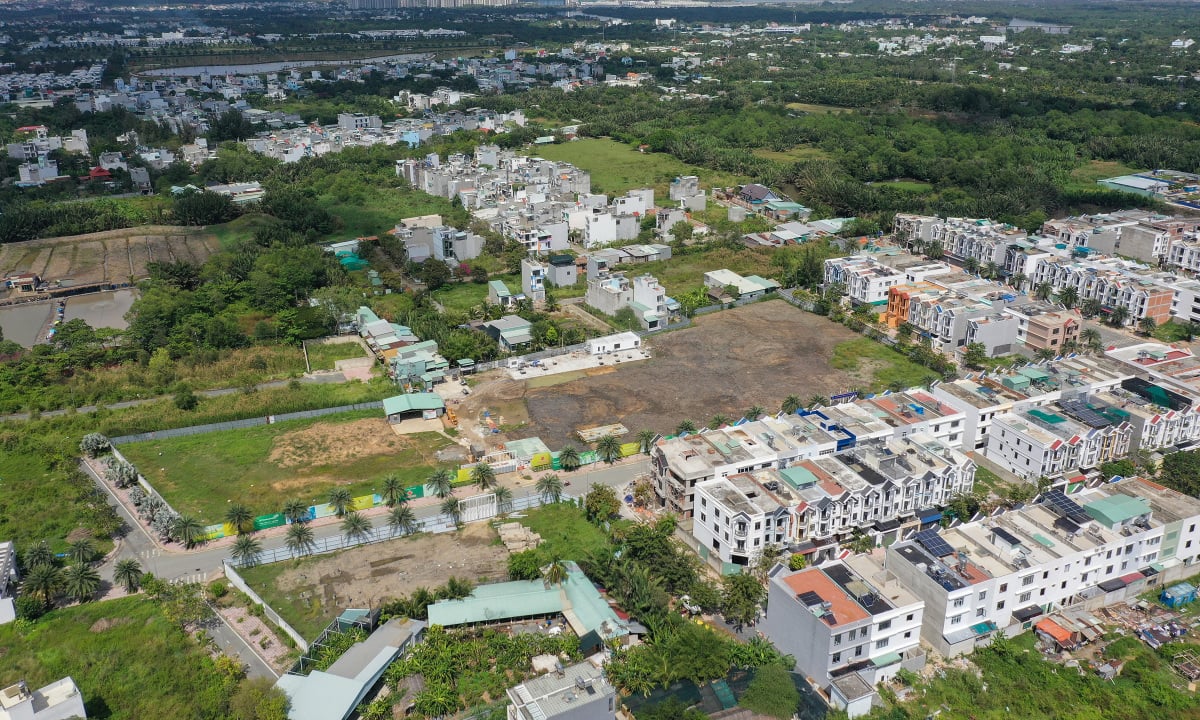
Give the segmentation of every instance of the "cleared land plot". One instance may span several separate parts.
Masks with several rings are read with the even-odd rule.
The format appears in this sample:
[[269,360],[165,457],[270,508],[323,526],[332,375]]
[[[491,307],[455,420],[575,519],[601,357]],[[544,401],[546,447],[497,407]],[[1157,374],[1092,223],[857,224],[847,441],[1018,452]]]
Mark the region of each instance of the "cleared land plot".
[[629,276],[649,273],[658,279],[664,286],[668,294],[676,295],[693,290],[703,285],[704,272],[725,268],[744,276],[756,274],[763,277],[771,277],[778,274],[780,269],[772,264],[773,253],[767,250],[747,249],[732,250],[725,248],[718,248],[704,252],[682,255],[663,261],[625,266],[621,266]]
[[640,187],[654,187],[656,194],[656,202],[665,201],[670,181],[681,175],[697,175],[704,186],[730,186],[746,181],[736,176],[720,173],[684,163],[669,155],[661,153],[641,153],[627,145],[607,138],[592,138],[554,145],[546,145],[535,147],[532,153],[549,160],[568,162],[590,173],[592,189],[595,193],[618,194]]
[[1071,179],[1083,185],[1089,185],[1103,179],[1136,173],[1141,171],[1116,162],[1097,160],[1093,160],[1071,171]]
[[489,409],[503,416],[504,426],[528,422],[511,433],[512,437],[540,436],[553,450],[567,444],[578,429],[619,422],[634,430],[672,431],[685,418],[701,423],[719,413],[736,417],[755,404],[774,411],[789,393],[805,398],[815,394],[826,395],[869,384],[857,373],[831,367],[830,359],[837,344],[861,337],[825,318],[804,312],[778,299],[699,317],[694,327],[652,337],[652,359],[588,371],[588,377],[544,388],[527,388],[524,383],[508,380],[478,390],[464,404],[459,417]]
[[377,607],[383,602],[410,594],[418,588],[435,589],[454,576],[477,584],[505,579],[507,554],[503,545],[497,544],[495,531],[486,523],[474,523],[455,533],[424,534],[373,544],[335,553],[243,569],[238,572],[287,622],[308,639],[313,638],[344,609],[351,607]]
[[797,145],[785,151],[777,151],[761,148],[755,149],[751,152],[756,156],[766,159],[789,163],[801,162],[806,160],[823,159],[830,157],[824,150],[810,145]]
[[181,260],[200,264],[219,247],[215,236],[173,227],[142,227],[76,236],[43,239],[0,245],[0,275],[10,275],[28,272],[36,273],[49,282],[68,280],[77,285],[97,283],[123,283],[147,277],[147,263]]
[[206,522],[219,522],[230,503],[243,503],[258,515],[278,511],[289,497],[309,502],[324,502],[325,495],[335,486],[347,487],[355,497],[377,490],[381,477],[395,472],[409,485],[421,484],[438,466],[434,453],[452,442],[446,437],[432,433],[397,436],[377,409],[228,431],[124,445],[120,449],[177,511],[194,514]]
[[582,509],[575,504],[565,503],[544,505],[525,512],[523,517],[516,520],[540,535],[543,541],[539,548],[547,557],[568,560],[581,560],[593,552],[604,550],[609,543],[604,531],[587,521]]
[[27,628],[19,628],[17,623],[0,626],[0,686],[6,687],[22,679],[32,688],[38,688],[70,675],[80,687],[88,717],[114,720],[152,718],[207,718],[224,716],[224,691],[219,690],[221,680],[207,651],[166,619],[150,599],[140,596],[99,603],[92,603],[54,611]]
[[328,342],[324,343],[314,342],[308,343],[306,347],[308,358],[312,370],[334,370],[336,361],[367,357],[367,353],[357,340],[353,339],[348,342]]

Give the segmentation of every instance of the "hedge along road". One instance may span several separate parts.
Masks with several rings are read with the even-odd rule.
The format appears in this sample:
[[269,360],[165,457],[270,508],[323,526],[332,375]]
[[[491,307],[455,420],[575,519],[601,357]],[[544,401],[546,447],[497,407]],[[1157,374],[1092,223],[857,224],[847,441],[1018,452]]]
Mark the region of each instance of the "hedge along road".
[[[91,413],[103,408],[115,410],[133,407],[172,398],[173,394],[118,402],[102,406],[92,405],[83,406],[73,409],[62,409],[39,412],[40,417],[47,418],[65,415],[70,412],[84,414]],[[302,383],[325,384],[347,382],[347,378],[340,372],[334,372],[310,375],[304,375],[295,379]],[[218,397],[247,391],[242,387],[224,388],[195,391],[195,395],[203,397]],[[255,390],[273,389],[287,386],[293,379],[283,379],[261,383],[253,386]],[[0,422],[13,421],[26,421],[30,419],[30,413],[16,413],[7,415],[0,415]]]
[[[130,530],[121,541],[119,547],[102,569],[105,578],[111,581],[111,567],[118,558],[135,558],[146,571],[166,580],[206,577],[221,567],[221,563],[230,557],[230,546],[227,541],[216,547],[201,546],[189,552],[174,544],[164,547],[148,535],[142,524],[112,494],[110,489],[84,462],[80,467],[90,475],[95,483],[107,492]],[[560,474],[563,481],[572,483],[565,489],[570,495],[581,496],[587,493],[593,485],[600,484],[618,488],[634,480],[639,475],[650,471],[649,459],[644,456],[636,456],[637,459],[609,466]],[[343,535],[339,521],[321,525],[312,525],[316,541]],[[286,538],[282,533],[270,535],[258,533],[264,552],[286,547]],[[413,508],[419,521],[441,516],[437,503]],[[529,497],[538,494],[533,485],[514,491],[514,499]],[[386,527],[387,515],[367,516],[373,527]]]

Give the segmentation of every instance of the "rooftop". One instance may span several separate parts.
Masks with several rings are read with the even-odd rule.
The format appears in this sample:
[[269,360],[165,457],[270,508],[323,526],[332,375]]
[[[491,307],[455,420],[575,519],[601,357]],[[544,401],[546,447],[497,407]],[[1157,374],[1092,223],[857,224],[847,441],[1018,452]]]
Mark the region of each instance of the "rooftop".
[[594,702],[603,702],[607,708],[609,699],[615,695],[615,689],[606,679],[601,668],[589,660],[566,668],[559,672],[552,672],[527,681],[508,690],[508,695],[518,716],[523,720],[548,720],[577,710],[580,706]]

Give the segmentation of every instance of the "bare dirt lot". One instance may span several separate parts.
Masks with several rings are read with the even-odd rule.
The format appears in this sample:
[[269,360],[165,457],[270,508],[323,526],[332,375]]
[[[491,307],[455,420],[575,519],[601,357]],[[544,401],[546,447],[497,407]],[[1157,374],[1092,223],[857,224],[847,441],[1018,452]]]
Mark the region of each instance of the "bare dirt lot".
[[497,536],[491,525],[474,522],[458,533],[428,534],[363,546],[334,554],[247,569],[243,571],[246,578],[267,601],[301,632],[312,637],[346,607],[378,607],[381,602],[410,594],[420,586],[433,591],[454,576],[477,584],[505,579],[508,552],[503,545],[493,544]]
[[652,359],[615,367],[595,368],[583,377],[548,386],[531,387],[524,381],[486,379],[458,408],[460,418],[476,418],[486,409],[498,417],[503,433],[484,436],[491,445],[507,439],[538,436],[552,448],[562,447],[581,428],[621,422],[635,432],[645,428],[666,433],[688,418],[700,425],[718,413],[738,417],[756,403],[774,412],[784,397],[792,393],[805,400],[813,394],[828,395],[861,383],[869,368],[848,372],[832,368],[828,361],[836,344],[862,337],[844,328],[778,300],[749,305],[696,318],[694,327],[651,337]]
[[156,227],[152,226],[110,231],[86,235],[44,239],[0,245],[0,276],[29,272],[39,274],[46,282],[69,280],[76,285],[99,283],[124,283],[147,277],[147,263],[180,260],[200,264],[220,246],[215,236],[170,226]]

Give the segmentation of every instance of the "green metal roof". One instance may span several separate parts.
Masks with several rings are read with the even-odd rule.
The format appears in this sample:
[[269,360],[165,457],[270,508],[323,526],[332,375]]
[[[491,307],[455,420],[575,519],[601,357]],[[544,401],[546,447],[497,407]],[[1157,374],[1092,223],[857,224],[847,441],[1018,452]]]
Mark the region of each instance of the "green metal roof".
[[1034,540],[1045,547],[1050,548],[1054,547],[1055,543],[1051,540],[1047,538],[1043,535],[1039,533],[1034,533],[1032,536]]
[[1017,370],[1018,373],[1037,381],[1048,379],[1050,375],[1042,369],[1035,367],[1025,367]]
[[881,656],[877,657],[871,659],[871,663],[876,667],[884,667],[902,662],[902,658],[899,653],[892,652]]
[[443,409],[445,405],[443,399],[435,393],[410,393],[387,398],[383,400],[383,407],[385,415],[390,415],[408,412]]
[[782,478],[796,489],[801,489],[816,484],[818,479],[812,472],[801,466],[795,466],[779,470],[779,473]]
[[1028,411],[1029,415],[1048,423],[1055,424],[1065,422],[1065,418],[1053,413],[1048,412],[1035,408]]
[[490,280],[488,283],[491,288],[496,291],[497,295],[501,297],[511,295],[511,293],[503,281],[499,280]]
[[1117,494],[1112,496],[1091,502],[1083,506],[1084,511],[1094,519],[1110,528],[1118,524],[1124,523],[1134,518],[1150,512],[1150,508],[1147,500],[1122,494]]

